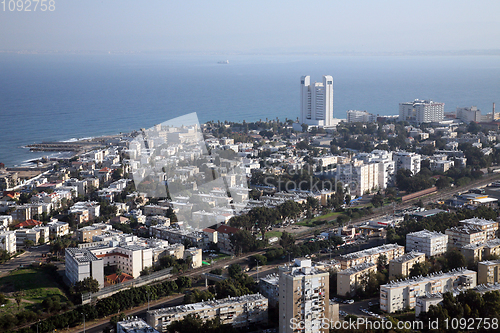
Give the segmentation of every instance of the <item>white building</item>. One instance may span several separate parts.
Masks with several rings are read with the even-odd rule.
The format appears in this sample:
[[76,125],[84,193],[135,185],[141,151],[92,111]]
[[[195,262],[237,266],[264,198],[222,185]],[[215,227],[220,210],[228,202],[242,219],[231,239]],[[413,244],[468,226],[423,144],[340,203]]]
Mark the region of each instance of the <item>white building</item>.
[[356,195],[361,196],[367,193],[369,193],[380,188],[379,183],[379,163],[372,163],[364,164],[363,161],[356,160],[351,163],[337,165],[337,181],[341,181],[344,185],[349,187],[351,195]]
[[49,226],[50,234],[55,236],[56,237],[61,237],[65,235],[69,234],[69,225],[67,222],[57,221],[54,221],[47,223],[48,228]]
[[12,254],[16,253],[16,233],[13,231],[0,231],[0,249],[6,251],[8,252],[6,253]]
[[476,271],[464,269],[453,270],[447,273],[435,274],[431,274],[424,277],[417,277],[410,279],[391,281],[390,283],[380,286],[380,310],[391,313],[408,308],[412,309],[416,307],[416,298],[427,294],[444,293],[458,288],[467,289],[475,288],[477,281]]
[[466,123],[475,122],[481,122],[482,120],[481,112],[476,106],[472,106],[470,107],[457,107],[456,112],[456,114],[457,118]]
[[402,169],[406,169],[411,171],[413,176],[414,175],[420,172],[421,165],[421,155],[411,152],[407,152],[402,151],[393,153],[393,159],[395,162],[396,172]]
[[445,253],[447,250],[448,239],[448,235],[443,234],[439,232],[435,232],[426,230],[416,232],[407,234],[406,237],[406,248],[407,252],[414,251],[425,253],[426,257],[431,257],[437,255]]
[[365,123],[371,123],[376,122],[377,118],[377,116],[373,114],[368,113],[367,111],[349,110],[347,112],[347,122],[350,123],[358,122]]
[[181,320],[188,315],[197,315],[204,321],[215,318],[219,318],[221,324],[230,324],[236,327],[243,327],[255,323],[267,323],[268,317],[268,300],[262,294],[253,294],[237,297],[233,297],[217,300],[212,300],[191,304],[181,305],[174,307],[160,309],[147,312],[147,323],[160,332],[166,332],[168,327],[172,322]]
[[301,76],[301,105],[300,120],[301,124],[325,127],[333,126],[333,76],[325,75],[322,83],[315,82],[311,85],[310,76]]
[[66,276],[72,285],[79,281],[83,281],[86,277],[92,277],[98,281],[100,287],[104,287],[104,270],[103,261],[95,256],[92,252],[87,249],[71,248],[66,248],[65,253],[65,272]]
[[117,333],[160,333],[155,329],[154,329],[150,326],[143,320],[140,318],[135,317],[131,317],[117,323]]
[[400,103],[399,110],[399,120],[413,122],[417,124],[435,122],[441,122],[444,118],[444,103],[437,103],[430,100],[416,100],[412,102]]

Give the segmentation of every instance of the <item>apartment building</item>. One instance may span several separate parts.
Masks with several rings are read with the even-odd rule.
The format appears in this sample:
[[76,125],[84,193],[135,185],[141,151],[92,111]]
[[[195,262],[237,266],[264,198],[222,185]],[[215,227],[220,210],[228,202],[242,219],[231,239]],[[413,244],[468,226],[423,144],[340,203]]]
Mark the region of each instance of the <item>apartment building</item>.
[[188,242],[192,245],[199,248],[204,248],[204,233],[199,230],[187,230],[169,226],[163,225],[158,225],[149,227],[149,232],[151,236],[157,238],[166,240],[170,243],[183,243]]
[[148,325],[145,321],[140,318],[136,317],[130,317],[120,321],[116,325],[116,332],[119,333],[160,333]]
[[351,297],[355,295],[358,288],[364,288],[365,284],[371,272],[376,273],[377,271],[377,265],[372,263],[363,263],[349,268],[341,271],[337,273],[337,294],[341,296],[347,296]]
[[326,74],[323,78],[322,82],[317,82],[311,83],[310,76],[302,76],[300,83],[300,96],[301,100],[300,123],[314,126],[329,127],[334,125],[333,114],[333,77]]
[[424,230],[412,233],[406,234],[406,247],[407,251],[415,251],[423,253],[428,257],[430,257],[445,253],[447,250],[448,239],[448,235],[437,232],[429,231],[424,229]]
[[481,244],[487,242],[487,232],[476,226],[471,226],[466,224],[461,226],[451,228],[446,230],[445,233],[448,237],[448,249],[458,248],[458,249],[464,246],[472,244]]
[[389,262],[389,278],[400,277],[405,277],[409,275],[414,265],[418,263],[425,263],[425,253],[418,252],[412,251],[390,261]]
[[87,249],[91,252],[98,258],[103,260],[103,266],[115,266],[123,272],[128,274],[135,278],[139,277],[142,270],[153,265],[153,260],[152,249],[141,245],[133,244],[129,245],[110,246],[91,248]]
[[[279,268],[279,333],[298,332],[308,333],[319,332],[329,332],[321,327],[322,318],[328,318],[329,314],[329,273],[319,270],[312,266],[311,260],[301,259],[295,259],[294,265],[286,265]],[[304,330],[294,329],[293,320],[304,323]]]
[[17,250],[16,245],[16,235],[15,231],[0,231],[0,250],[7,251],[7,253],[12,254],[16,253]]
[[478,263],[478,284],[492,284],[500,282],[500,260],[492,260],[490,261],[483,261]]
[[392,281],[387,284],[380,286],[380,310],[391,313],[408,308],[412,309],[416,307],[416,298],[427,294],[444,293],[459,288],[466,289],[470,289],[475,287],[477,283],[477,279],[476,272],[464,268],[453,270],[447,273],[432,274],[422,277],[423,276],[402,280]]
[[25,246],[25,242],[29,240],[30,241],[35,245],[39,244],[40,235],[40,231],[34,229],[24,229],[23,228],[15,230],[16,246],[17,247],[23,247]]
[[396,173],[401,169],[405,169],[411,171],[412,175],[414,175],[420,172],[421,164],[421,155],[411,152],[407,152],[402,151],[393,153],[393,159],[395,163]]
[[82,281],[88,277],[92,277],[98,281],[100,287],[104,287],[104,269],[103,260],[99,259],[92,252],[87,249],[71,248],[65,248],[65,274],[72,286],[77,282]]
[[474,218],[463,220],[459,222],[460,224],[464,225],[473,226],[477,227],[486,232],[486,236],[488,240],[492,240],[496,238],[498,233],[499,227],[499,223],[495,221],[474,217]]
[[95,219],[100,216],[100,206],[98,202],[93,202],[87,201],[89,202],[77,202],[69,209],[69,213],[75,215],[79,217],[80,223],[91,221]]
[[270,274],[259,280],[259,292],[263,295],[268,299],[268,303],[270,307],[277,307],[279,300],[279,275],[274,273]]
[[159,332],[167,332],[167,328],[172,322],[181,320],[188,315],[197,315],[204,321],[215,318],[219,318],[221,324],[230,324],[236,327],[244,327],[251,324],[258,323],[267,323],[268,317],[268,300],[262,294],[253,294],[236,297],[229,297],[224,299],[207,301],[149,311],[147,313],[147,323]]
[[57,221],[52,221],[47,223],[48,228],[49,226],[50,234],[55,236],[56,237],[61,237],[69,234],[69,229],[70,231],[69,224],[66,222],[59,221],[55,220]]
[[102,234],[104,230],[100,227],[92,226],[86,226],[76,230],[77,239],[81,242],[92,242],[94,236],[98,236]]
[[399,106],[399,121],[408,121],[416,124],[436,122],[441,122],[444,118],[444,103],[433,102],[432,100],[419,100],[417,99],[412,102],[400,103]]
[[234,254],[234,249],[233,245],[231,241],[231,236],[239,231],[239,229],[226,225],[222,224],[224,225],[220,225],[217,229],[218,237],[217,235],[218,239],[217,245],[221,252],[228,254]]
[[189,268],[197,268],[202,266],[202,249],[200,248],[192,247],[184,250],[183,259],[185,260],[189,258],[191,258],[191,267]]
[[377,115],[371,114],[366,111],[350,110],[348,110],[346,114],[347,114],[347,122],[350,123],[360,122],[363,123],[373,123],[377,121]]
[[344,270],[351,267],[364,263],[377,263],[378,258],[384,254],[388,262],[389,261],[400,256],[404,254],[405,252],[404,246],[396,244],[387,244],[376,247],[352,253],[346,254],[340,256],[341,269]]
[[380,188],[379,179],[379,163],[370,163],[366,164],[361,160],[355,160],[350,163],[337,165],[337,169],[336,180],[341,182],[349,187],[351,195],[356,195],[361,196],[367,193],[369,193]]

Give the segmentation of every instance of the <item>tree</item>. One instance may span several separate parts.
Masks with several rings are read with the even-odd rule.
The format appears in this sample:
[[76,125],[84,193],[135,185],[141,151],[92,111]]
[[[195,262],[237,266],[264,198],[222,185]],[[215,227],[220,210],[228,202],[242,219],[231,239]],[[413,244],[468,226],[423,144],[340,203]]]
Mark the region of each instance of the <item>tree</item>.
[[383,206],[384,200],[384,199],[383,195],[379,192],[372,197],[371,202],[375,208],[382,206]]
[[18,312],[20,309],[20,307],[22,300],[23,295],[22,292],[16,292],[14,295],[14,297],[18,307]]
[[24,246],[28,248],[34,245],[34,242],[32,240],[26,239],[24,241]]
[[445,176],[441,177],[436,181],[436,187],[439,189],[443,189],[450,186],[450,181],[448,177],[443,177]]
[[45,240],[43,236],[40,236],[39,241],[38,240],[39,245],[45,244]]
[[412,277],[420,276],[424,276],[428,275],[429,271],[429,265],[427,262],[424,262],[420,263],[415,263],[411,269],[410,272],[409,276]]
[[240,230],[230,236],[230,240],[236,254],[240,254],[248,252],[254,250],[258,247],[257,242],[255,238],[249,231],[245,230]]
[[277,217],[277,211],[266,207],[257,207],[251,209],[248,214],[252,222],[254,222],[257,227],[260,231],[262,236],[262,240],[265,240],[265,233],[270,226],[276,221]]
[[286,250],[287,250],[295,244],[295,238],[292,234],[285,231],[284,231],[281,236],[280,239],[280,245]]
[[74,288],[75,292],[80,294],[90,292],[90,293],[94,293],[98,291],[99,289],[99,282],[95,279],[92,277],[87,277],[81,281],[76,282]]

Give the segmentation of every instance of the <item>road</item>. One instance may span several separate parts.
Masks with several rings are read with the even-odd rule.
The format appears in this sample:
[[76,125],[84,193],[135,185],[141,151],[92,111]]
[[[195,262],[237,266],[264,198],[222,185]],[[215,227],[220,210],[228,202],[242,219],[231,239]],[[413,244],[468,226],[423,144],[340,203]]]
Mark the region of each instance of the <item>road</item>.
[[17,268],[21,266],[27,266],[34,262],[39,262],[42,257],[42,254],[48,254],[50,246],[48,245],[41,245],[43,246],[33,247],[28,249],[23,253],[16,257],[5,262],[4,264],[0,265],[0,277],[8,275],[10,271]]

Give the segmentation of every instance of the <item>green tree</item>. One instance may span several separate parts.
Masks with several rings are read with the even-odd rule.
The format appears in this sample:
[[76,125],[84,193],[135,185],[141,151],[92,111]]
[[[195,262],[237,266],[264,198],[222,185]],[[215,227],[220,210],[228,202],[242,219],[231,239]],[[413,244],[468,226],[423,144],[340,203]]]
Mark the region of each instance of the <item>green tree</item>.
[[280,245],[286,250],[293,246],[295,243],[295,239],[294,235],[285,231],[284,231],[281,236],[280,239]]
[[98,291],[99,289],[99,283],[95,278],[91,277],[87,277],[81,281],[76,282],[74,288],[75,292],[80,294],[90,292],[90,293],[94,293]]

